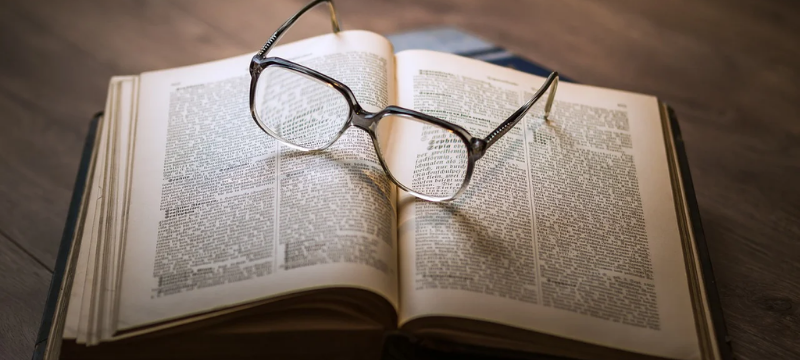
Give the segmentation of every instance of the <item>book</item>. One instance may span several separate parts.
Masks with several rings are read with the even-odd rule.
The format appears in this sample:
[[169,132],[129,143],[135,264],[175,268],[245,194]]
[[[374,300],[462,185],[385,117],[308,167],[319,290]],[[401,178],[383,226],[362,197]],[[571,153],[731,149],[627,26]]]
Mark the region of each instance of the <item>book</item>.
[[[571,358],[720,358],[726,351],[719,346],[708,284],[688,194],[667,107],[654,97],[566,83],[559,88],[550,125],[531,114],[489,152],[468,191],[453,203],[439,204],[413,199],[394,188],[381,173],[368,139],[353,129],[328,151],[300,157],[256,128],[247,111],[248,55],[207,64],[112,79],[104,118],[99,127],[71,251],[50,334],[43,358],[141,357],[230,357],[281,356],[372,357],[380,354],[389,335],[409,338],[417,351],[518,356],[543,354]],[[464,125],[477,134],[504,119],[543,78],[447,54],[425,51],[405,51],[394,55],[387,39],[369,32],[349,31],[281,46],[272,53],[322,70],[350,86],[362,102],[378,107],[391,103],[416,109],[418,98],[440,106],[443,118]],[[428,87],[445,82],[448,96],[488,96],[484,103],[437,101]],[[375,77],[352,77],[340,54],[368,69]],[[396,134],[400,144],[409,141],[408,134]],[[429,74],[448,78],[424,82]],[[479,93],[464,84],[486,86]]]

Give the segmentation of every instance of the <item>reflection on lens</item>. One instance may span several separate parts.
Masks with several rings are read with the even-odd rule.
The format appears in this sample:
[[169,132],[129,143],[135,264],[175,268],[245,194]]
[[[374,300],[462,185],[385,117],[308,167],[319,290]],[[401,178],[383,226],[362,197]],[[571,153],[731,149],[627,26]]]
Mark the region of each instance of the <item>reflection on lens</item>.
[[380,120],[376,129],[378,147],[391,174],[400,184],[413,191],[426,196],[439,199],[452,197],[458,192],[465,180],[468,164],[468,152],[467,145],[459,136],[447,129],[412,117],[389,115]]
[[256,113],[262,124],[276,136],[294,145],[307,150],[314,150],[324,148],[337,138],[348,120],[350,108],[344,96],[328,84],[294,71],[278,66],[269,66],[262,71],[257,82],[254,103]]

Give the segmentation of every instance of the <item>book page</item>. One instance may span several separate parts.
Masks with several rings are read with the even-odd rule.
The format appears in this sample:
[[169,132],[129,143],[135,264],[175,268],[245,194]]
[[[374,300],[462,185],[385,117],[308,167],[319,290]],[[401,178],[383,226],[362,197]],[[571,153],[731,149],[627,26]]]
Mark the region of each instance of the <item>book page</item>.
[[[92,153],[92,164],[87,175],[87,184],[85,190],[85,210],[80,219],[82,223],[77,227],[76,236],[73,243],[73,251],[78,251],[78,256],[73,258],[75,262],[72,277],[72,282],[69,286],[70,292],[64,324],[63,339],[77,339],[79,332],[79,323],[88,322],[88,314],[82,313],[82,309],[91,297],[92,277],[94,272],[89,269],[94,266],[94,259],[96,238],[98,217],[100,213],[105,172],[106,149],[109,138],[107,134],[109,128],[107,119],[111,116],[104,116],[99,120],[95,143]],[[125,81],[125,77],[116,77],[111,79],[105,109],[111,109],[111,103],[115,100],[119,82]]]
[[119,272],[118,267],[121,263],[121,224],[125,218],[124,214],[125,204],[123,198],[126,193],[128,161],[131,146],[130,137],[133,127],[133,112],[137,90],[138,76],[118,76],[111,79],[107,104],[104,113],[102,129],[99,135],[94,179],[89,187],[89,197],[85,221],[81,228],[80,250],[75,270],[72,293],[65,329],[65,338],[76,338],[81,343],[95,344],[101,335],[100,329],[110,329],[116,311],[114,294],[117,288]]
[[133,130],[135,126],[136,97],[138,93],[138,77],[112,78],[112,84],[116,81],[116,105],[105,111],[113,130],[110,136],[109,156],[106,161],[108,177],[104,196],[109,205],[104,216],[106,220],[101,242],[97,275],[97,291],[93,297],[97,302],[94,317],[95,327],[93,344],[102,337],[110,337],[116,321],[116,297],[120,276],[123,239],[127,217],[125,213],[128,201]]
[[[201,65],[142,74],[131,184],[129,216],[126,235],[117,328],[121,330],[178,317],[215,310],[268,297],[324,287],[341,286],[369,289],[397,305],[395,190],[383,173],[367,133],[351,127],[329,150],[307,154],[284,146],[261,130],[251,117],[249,106],[250,77],[248,68],[252,54]],[[347,31],[280,46],[268,53],[311,67],[350,86],[364,109],[375,111],[395,100],[393,51],[389,42],[379,35],[361,31]]]
[[[478,160],[470,185],[453,203],[425,202],[400,192],[398,203],[401,282],[401,324],[425,316],[451,316],[490,321],[613,348],[670,358],[691,359],[700,357],[671,186],[657,99],[649,96],[566,83],[560,83],[550,122],[543,121],[544,96],[532,111]],[[477,137],[484,137],[531,97],[545,79],[462,57],[425,51],[408,51],[397,54],[398,104],[460,124]],[[414,147],[427,146],[420,133],[397,129],[395,143],[404,145],[405,169],[419,177],[426,169],[415,169]]]

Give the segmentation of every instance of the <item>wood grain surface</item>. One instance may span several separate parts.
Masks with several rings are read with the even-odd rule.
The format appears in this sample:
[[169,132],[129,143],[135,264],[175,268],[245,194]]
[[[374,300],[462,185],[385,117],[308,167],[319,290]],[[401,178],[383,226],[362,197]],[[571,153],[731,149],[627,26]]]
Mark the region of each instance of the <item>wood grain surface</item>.
[[[657,95],[678,113],[735,357],[739,359],[800,359],[800,21],[800,7],[792,1],[729,0],[719,1],[670,0],[458,1],[436,0],[374,1],[336,0],[339,14],[345,29],[365,29],[385,34],[424,27],[452,24],[584,83]],[[0,359],[29,358],[58,246],[89,117],[103,107],[109,77],[209,61],[257,50],[276,27],[304,4],[306,0],[246,1],[185,0],[181,1],[89,1],[49,2],[14,0],[0,2],[0,242]],[[328,15],[318,10],[302,20],[286,37],[288,41],[329,31]]]
[[31,355],[46,297],[51,276],[51,272],[26,253],[4,236],[0,234],[0,281],[0,359],[28,359]]

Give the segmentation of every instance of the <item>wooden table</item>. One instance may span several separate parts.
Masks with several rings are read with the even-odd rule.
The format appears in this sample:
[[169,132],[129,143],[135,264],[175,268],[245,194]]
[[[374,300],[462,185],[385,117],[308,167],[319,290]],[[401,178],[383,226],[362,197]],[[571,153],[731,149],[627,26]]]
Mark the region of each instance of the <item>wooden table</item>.
[[[657,95],[675,108],[680,120],[733,349],[739,359],[800,359],[800,21],[800,9],[790,1],[731,0],[702,2],[690,0],[652,1],[466,1],[422,0],[365,2],[336,0],[344,27],[388,33],[428,26],[455,25],[584,83]],[[302,0],[257,1],[88,1],[46,2],[17,0],[0,3],[0,202],[0,359],[28,358],[39,323],[90,115],[103,107],[109,77],[208,61],[255,51],[279,24],[306,2]],[[329,31],[327,16],[321,9],[299,23],[285,39],[292,40]]]

